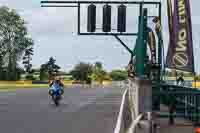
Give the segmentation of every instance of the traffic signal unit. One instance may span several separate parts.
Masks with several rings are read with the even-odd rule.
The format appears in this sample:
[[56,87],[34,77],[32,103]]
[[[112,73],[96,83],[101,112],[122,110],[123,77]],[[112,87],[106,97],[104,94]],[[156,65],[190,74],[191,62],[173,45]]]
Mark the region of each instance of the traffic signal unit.
[[[87,18],[87,32],[95,32],[96,30],[96,6],[94,4],[90,4],[88,7]],[[126,6],[122,4],[118,6],[118,10],[117,23],[117,31],[120,32],[126,32]],[[105,32],[111,32],[111,14],[112,16],[111,9],[112,9],[111,5],[105,4],[103,7],[103,16],[102,31]]]

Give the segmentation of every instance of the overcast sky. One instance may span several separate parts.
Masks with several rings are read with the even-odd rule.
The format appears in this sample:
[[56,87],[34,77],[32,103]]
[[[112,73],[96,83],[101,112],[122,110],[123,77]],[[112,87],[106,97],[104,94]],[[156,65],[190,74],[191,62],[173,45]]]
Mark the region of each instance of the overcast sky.
[[[40,0],[0,0],[0,6],[4,5],[17,10],[17,11],[25,20],[28,24],[27,25],[29,32],[34,40],[35,43],[34,48],[34,54],[32,63],[35,68],[40,66],[40,65],[48,60],[51,55],[56,58],[57,62],[62,68],[64,70],[70,70],[77,63],[81,61],[93,63],[96,61],[101,61],[104,65],[105,69],[109,71],[113,69],[122,68],[126,66],[129,60],[130,56],[128,52],[124,49],[116,39],[111,36],[106,37],[100,36],[79,36],[76,34],[77,30],[77,13],[75,8],[40,8]],[[200,4],[200,0],[193,0],[189,2],[191,2],[193,30],[194,56],[195,54],[195,68],[198,73],[200,72],[200,63],[198,63],[200,55],[200,36],[200,14],[198,10]],[[167,49],[168,39],[166,0],[163,0],[163,5],[162,12],[163,18],[162,22],[164,39],[165,44],[165,49]],[[134,27],[130,25],[137,23],[137,11],[133,11],[133,7],[129,12],[128,10],[129,15],[133,13],[135,17],[127,17],[130,23],[127,29],[134,29],[134,31],[137,31],[137,25]],[[135,37],[123,37],[123,39],[126,43],[126,44],[132,48],[134,45]],[[82,26],[84,27],[86,18],[86,14],[83,12],[82,16],[83,20]],[[117,24],[114,20],[112,24]],[[101,18],[99,16],[98,20]]]

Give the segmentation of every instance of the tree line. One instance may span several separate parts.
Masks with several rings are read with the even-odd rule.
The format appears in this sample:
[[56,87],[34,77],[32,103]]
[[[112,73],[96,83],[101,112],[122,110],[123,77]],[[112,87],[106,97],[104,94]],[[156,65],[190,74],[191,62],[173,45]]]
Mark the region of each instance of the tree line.
[[[71,80],[74,80],[89,83],[92,81],[96,81],[101,83],[105,80],[114,80],[118,81],[127,79],[128,75],[127,71],[125,70],[114,70],[110,72],[106,72],[106,71],[103,67],[102,63],[100,62],[96,62],[93,64],[83,62],[79,62],[81,63],[76,64],[72,70],[67,73],[67,74],[72,76]],[[52,57],[50,57],[48,61],[46,63],[41,65],[40,70],[40,80],[44,80],[51,79],[56,76],[62,75],[64,74],[60,71],[59,71],[61,67],[60,66],[56,64],[56,60]]]

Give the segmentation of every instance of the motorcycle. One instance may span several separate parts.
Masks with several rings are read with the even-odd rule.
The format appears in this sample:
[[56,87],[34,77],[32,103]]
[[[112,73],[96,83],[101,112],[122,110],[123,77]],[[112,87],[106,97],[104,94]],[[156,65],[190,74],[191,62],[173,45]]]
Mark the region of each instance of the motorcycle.
[[60,102],[60,101],[62,98],[62,96],[64,92],[63,88],[61,86],[54,84],[50,87],[49,92],[49,94],[51,97],[53,101],[56,106],[59,106]]

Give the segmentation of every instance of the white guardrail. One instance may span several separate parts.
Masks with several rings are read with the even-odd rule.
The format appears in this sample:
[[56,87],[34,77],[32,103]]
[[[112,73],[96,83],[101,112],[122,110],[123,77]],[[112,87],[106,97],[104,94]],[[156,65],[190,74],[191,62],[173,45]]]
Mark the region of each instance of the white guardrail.
[[115,128],[114,133],[119,133],[123,132],[124,129],[122,129],[123,127],[122,126],[123,122],[122,124],[123,120],[123,115],[125,102],[125,98],[128,91],[128,90],[127,88],[123,94],[122,100],[120,108],[120,111],[118,116],[117,123]]
[[[128,103],[126,96],[128,96],[130,95],[127,95],[128,91],[128,90],[127,88],[123,94],[122,99],[122,100],[119,113],[116,126],[114,132],[115,133],[126,133],[124,132],[129,133],[135,133],[136,127],[142,118],[143,116],[143,114],[141,114],[134,119],[131,123],[129,128],[127,129],[125,129],[123,125],[124,125],[124,120],[125,122],[123,115],[124,117],[124,112],[126,111],[125,108],[125,104],[129,104]],[[128,116],[131,117],[133,116]]]
[[[151,112],[144,112],[144,114],[135,114],[136,109],[134,101],[135,101],[133,97],[137,96],[136,95],[131,94],[135,92],[129,91],[135,87],[133,82],[124,82],[124,84],[120,87],[126,88],[123,94],[119,112],[116,125],[114,132],[115,133],[138,133],[141,131],[136,128],[139,123],[140,123],[140,126],[142,122],[143,131],[144,129],[145,131],[145,133],[148,133],[152,131],[154,129],[151,129]],[[144,117],[148,116],[147,117],[147,118]]]
[[130,127],[127,132],[128,133],[136,133],[136,127],[139,123],[143,116],[143,114],[141,114],[138,116],[137,117],[132,123]]

